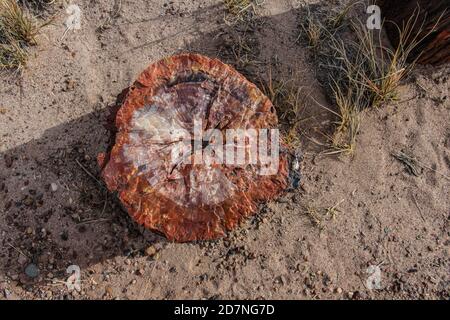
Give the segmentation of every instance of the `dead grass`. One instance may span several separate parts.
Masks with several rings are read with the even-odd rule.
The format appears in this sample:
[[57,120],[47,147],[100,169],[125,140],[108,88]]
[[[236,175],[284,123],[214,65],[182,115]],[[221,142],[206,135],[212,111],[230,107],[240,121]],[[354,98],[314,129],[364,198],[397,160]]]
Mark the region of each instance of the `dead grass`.
[[50,21],[40,23],[36,17],[27,9],[21,6],[15,0],[0,0],[0,70],[7,69],[13,69],[20,70],[25,66],[27,59],[27,46],[37,45],[37,37],[43,27],[47,25]]
[[299,85],[300,81],[296,81],[296,77],[285,81],[281,80],[281,81],[274,80],[271,69],[269,69],[266,82],[260,79],[261,88],[264,93],[272,102],[277,110],[277,114],[281,124],[281,128],[283,131],[283,140],[286,145],[294,148],[299,146],[300,140],[299,131],[303,113],[306,107],[309,95],[305,87]]
[[223,0],[225,7],[227,13],[224,19],[225,22],[230,25],[240,21],[244,21],[255,12],[257,6],[261,5],[265,0]]
[[24,7],[34,10],[37,12],[41,12],[42,10],[46,10],[50,8],[53,4],[60,2],[60,0],[18,0],[18,3]]
[[26,51],[22,48],[16,44],[13,43],[8,45],[6,44],[0,44],[0,70],[9,69],[14,69],[19,70],[26,64],[28,55]]
[[309,219],[314,227],[316,227],[320,230],[323,230],[327,221],[331,221],[337,218],[338,214],[342,212],[338,207],[346,200],[344,199],[341,200],[334,205],[329,207],[323,208],[317,208],[314,204],[310,203],[305,206],[303,211]]
[[[347,14],[353,5],[345,7],[340,13],[326,17],[322,11],[315,16],[310,14],[302,28],[305,35],[314,51],[321,72],[327,76],[322,81],[327,86],[330,97],[336,106],[335,110],[323,107],[336,115],[334,135],[328,137],[330,149],[324,153],[331,154],[345,153],[352,154],[356,148],[356,140],[360,125],[360,114],[362,110],[371,107],[377,107],[397,100],[397,90],[402,81],[413,68],[415,63],[408,63],[407,59],[410,53],[418,44],[422,40],[411,34],[413,27],[417,24],[418,12],[409,19],[403,28],[399,29],[400,42],[397,48],[391,48],[384,44],[381,38],[381,32],[367,29],[364,23],[356,18],[347,18]],[[344,26],[348,26],[343,30],[339,29]]]
[[322,39],[324,27],[318,19],[317,19],[313,16],[308,7],[308,14],[306,18],[305,22],[300,25],[305,35],[308,40],[308,44],[311,49],[316,50],[319,48]]

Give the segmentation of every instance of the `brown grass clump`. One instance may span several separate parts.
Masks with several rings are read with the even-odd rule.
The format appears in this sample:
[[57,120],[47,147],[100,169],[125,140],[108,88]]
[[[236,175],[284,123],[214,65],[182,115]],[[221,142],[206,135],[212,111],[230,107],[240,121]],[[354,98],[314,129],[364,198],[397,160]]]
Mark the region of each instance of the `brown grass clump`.
[[414,62],[408,64],[407,59],[413,49],[422,41],[412,35],[412,31],[417,22],[418,15],[413,15],[403,28],[399,30],[400,42],[396,48],[390,48],[383,43],[380,31],[368,29],[365,24],[357,18],[348,18],[347,16],[352,4],[337,13],[330,16],[322,12],[315,15],[310,14],[302,26],[303,32],[310,45],[315,51],[317,62],[322,73],[326,75],[322,80],[328,89],[331,100],[336,104],[336,111],[325,108],[335,114],[337,118],[334,133],[329,139],[331,149],[325,153],[354,153],[356,145],[356,139],[360,125],[360,112],[369,107],[379,107],[384,104],[397,100],[397,89],[401,83],[414,66]]
[[251,17],[254,12],[255,14],[256,7],[262,4],[265,0],[223,0],[224,5],[226,10],[226,15],[224,19],[227,24],[233,24],[240,21],[244,21]]
[[37,18],[26,8],[22,7],[19,3],[13,0],[0,0],[0,70],[9,69],[21,70],[25,65],[27,60],[27,47],[32,46],[37,44],[37,37],[41,29],[50,22],[39,23]]
[[300,142],[299,131],[303,113],[305,109],[309,94],[304,86],[299,86],[295,76],[288,81],[277,81],[273,79],[272,72],[270,69],[267,77],[267,81],[260,81],[263,92],[272,102],[276,109],[283,133],[283,140],[286,144],[286,145],[294,148],[299,146]]

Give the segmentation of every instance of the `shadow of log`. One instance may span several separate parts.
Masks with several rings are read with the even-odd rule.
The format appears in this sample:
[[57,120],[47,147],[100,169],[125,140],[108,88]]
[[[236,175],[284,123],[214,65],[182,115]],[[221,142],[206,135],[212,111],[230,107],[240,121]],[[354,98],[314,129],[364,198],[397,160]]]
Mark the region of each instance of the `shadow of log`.
[[[99,176],[100,172],[96,159],[98,153],[106,151],[111,144],[111,137],[106,127],[111,113],[118,106],[114,105],[83,116],[77,119],[46,130],[41,137],[1,153],[0,158],[0,257],[0,273],[20,282],[24,285],[35,285],[43,282],[48,283],[50,272],[56,279],[67,279],[66,268],[74,264],[80,266],[82,271],[111,258],[143,255],[149,244],[164,246],[167,242],[164,238],[139,226],[124,212],[115,196],[107,192]],[[220,24],[217,30],[206,34],[199,33],[197,40],[187,45],[182,51],[196,52],[218,58],[233,65],[252,81],[259,84],[266,79],[270,69],[276,78],[288,80],[296,74],[300,83],[304,83],[316,92],[315,100],[326,105],[326,100],[315,77],[313,65],[305,63],[310,51],[296,38],[298,32],[290,27],[304,14],[305,10],[292,10],[275,16],[256,18],[249,22],[240,22],[230,26]],[[300,148],[304,150],[317,150],[318,146],[304,137],[322,137],[315,129],[324,121],[330,121],[330,114],[315,103],[310,102],[305,108],[303,116],[306,120],[302,126],[302,143]],[[40,270],[38,278],[31,279],[24,274],[24,268],[33,262]],[[138,56],[146,51],[144,46],[135,51]],[[242,52],[236,52],[236,43],[240,44]]]
[[[50,272],[56,277],[67,278],[66,268],[73,263],[83,269],[116,256],[130,256],[143,255],[149,244],[162,245],[166,242],[164,238],[143,228],[132,221],[124,211],[114,195],[107,192],[99,176],[100,170],[96,162],[97,153],[107,149],[110,144],[112,136],[107,128],[112,114],[118,109],[114,105],[69,122],[49,129],[39,138],[2,153],[0,163],[0,210],[4,213],[0,216],[1,226],[0,272],[15,278],[17,274],[22,284],[35,284],[44,280]],[[32,280],[24,275],[23,269],[31,263],[37,265],[40,271],[40,276]]]

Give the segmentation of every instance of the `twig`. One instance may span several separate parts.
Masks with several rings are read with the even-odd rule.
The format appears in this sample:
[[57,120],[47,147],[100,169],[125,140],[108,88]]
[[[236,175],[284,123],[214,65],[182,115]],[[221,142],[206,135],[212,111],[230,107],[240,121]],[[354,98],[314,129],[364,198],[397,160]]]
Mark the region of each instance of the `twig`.
[[106,192],[104,204],[102,211],[100,215],[100,218],[102,218],[106,208],[108,199],[108,192]]
[[103,188],[104,188],[103,184],[91,173],[76,159],[75,158],[76,163],[93,179]]
[[416,206],[419,212],[420,216],[425,223],[426,221],[424,217],[421,209],[416,198],[414,194],[412,194],[413,199]]
[[108,218],[102,218],[100,219],[95,219],[83,221],[79,222],[78,225],[89,224],[93,223],[102,222],[110,221],[112,219]]
[[23,255],[24,256],[29,259],[31,259],[30,257],[14,246],[12,244],[8,243],[8,245],[18,252],[18,253]]

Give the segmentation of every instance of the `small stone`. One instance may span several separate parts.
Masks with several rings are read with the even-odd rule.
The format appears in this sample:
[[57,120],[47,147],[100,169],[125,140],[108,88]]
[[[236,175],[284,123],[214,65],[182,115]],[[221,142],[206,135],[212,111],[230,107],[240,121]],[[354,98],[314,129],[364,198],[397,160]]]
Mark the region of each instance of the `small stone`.
[[25,273],[28,277],[33,278],[34,278],[38,277],[39,273],[39,269],[34,263],[30,263],[25,269]]
[[154,246],[149,246],[145,251],[146,255],[150,257],[153,257],[157,252],[157,251]]
[[64,231],[60,234],[60,236],[63,241],[67,241],[69,238],[68,230],[67,232],[66,230]]
[[8,298],[9,300],[11,296],[11,292],[7,289],[4,289],[4,298],[8,300]]
[[353,292],[348,292],[347,295],[349,299],[352,299],[354,294]]
[[51,182],[50,188],[51,186],[51,191],[54,192],[56,192],[58,190],[58,186],[57,184],[53,182],[52,184]]
[[19,265],[24,265],[28,260],[29,259],[25,256],[21,254],[20,254],[18,258],[18,260],[17,260]]
[[114,292],[111,286],[107,285],[105,288],[106,295],[107,293],[109,296],[113,296],[114,294]]
[[137,283],[137,281],[138,280],[134,279],[131,281],[131,285],[132,283],[133,285]]
[[24,199],[23,202],[26,206],[32,206],[34,201],[32,197],[27,195]]
[[144,275],[145,272],[144,269],[140,268],[142,269],[138,269],[136,272],[136,274],[141,276]]
[[26,234],[31,235],[33,233],[33,229],[31,227],[27,227],[26,232]]
[[343,291],[342,288],[338,287],[339,288],[335,288],[337,289],[335,290],[337,294],[342,294]]
[[76,81],[72,79],[67,79],[66,82],[66,86],[65,90],[67,91],[71,91],[75,89],[76,83]]
[[14,161],[12,157],[8,155],[4,155],[4,159],[6,167],[8,168],[12,167],[13,161]]

